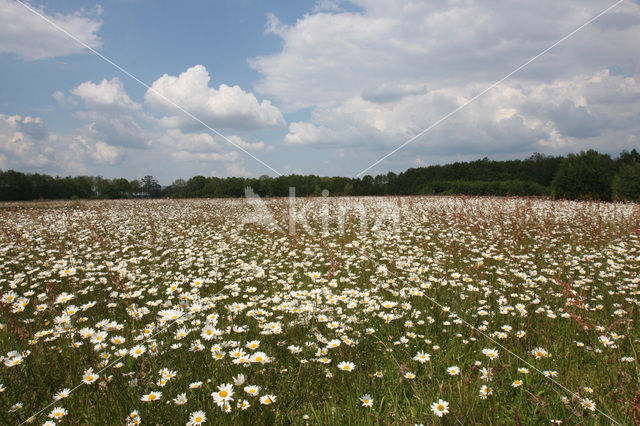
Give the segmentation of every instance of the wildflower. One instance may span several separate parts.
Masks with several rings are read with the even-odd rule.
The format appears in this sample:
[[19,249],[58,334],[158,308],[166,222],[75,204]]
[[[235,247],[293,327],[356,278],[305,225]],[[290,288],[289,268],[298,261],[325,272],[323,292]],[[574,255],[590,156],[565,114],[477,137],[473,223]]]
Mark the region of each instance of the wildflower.
[[161,399],[162,395],[162,392],[151,392],[148,394],[142,396],[141,401],[148,402],[149,402]]
[[189,389],[194,389],[199,388],[202,384],[202,382],[201,381],[197,381],[189,384]]
[[487,397],[493,393],[491,388],[485,385],[483,385],[480,390],[479,395],[481,398],[482,399],[486,399]]
[[252,396],[256,396],[258,395],[261,388],[260,386],[249,385],[244,387],[244,391],[248,394]]
[[337,367],[341,370],[350,372],[354,370],[355,368],[355,364],[351,362],[345,361],[343,361],[339,363]]
[[537,359],[547,358],[551,356],[550,355],[544,348],[539,347],[532,349],[531,354]]
[[201,424],[206,422],[206,416],[204,411],[196,411],[190,414],[188,425],[191,426],[201,425]]
[[516,379],[518,380],[514,380],[511,385],[512,387],[517,388],[515,387],[519,387],[524,383],[522,382],[524,381]]
[[186,393],[184,393],[177,395],[173,400],[174,404],[179,405],[183,405],[187,403],[187,400]]
[[216,336],[221,335],[221,334],[220,330],[218,330],[212,325],[208,325],[203,328],[203,329],[201,333],[201,337],[205,340],[208,341],[212,339]]
[[254,341],[250,341],[244,346],[247,348],[251,350],[254,350],[258,348],[260,344],[260,341],[258,340],[252,340]]
[[260,403],[264,405],[269,405],[275,402],[276,400],[276,396],[272,395],[268,394],[270,395],[265,395],[261,397],[260,398]]
[[146,347],[142,345],[136,345],[130,349],[129,353],[132,357],[137,358],[143,354],[146,350]]
[[413,360],[415,360],[421,363],[424,363],[430,360],[430,354],[420,351],[422,352],[418,352],[413,358]]
[[95,382],[99,377],[99,375],[95,373],[94,373],[92,368],[89,368],[84,372],[82,382],[86,384],[90,384]]
[[360,399],[361,402],[363,407],[372,407],[373,405],[373,400],[368,393],[360,397]]
[[301,353],[302,351],[302,349],[298,346],[294,345],[290,345],[286,348],[293,354]]
[[47,417],[54,419],[60,419],[66,415],[68,414],[67,410],[62,407],[55,407],[50,413]]
[[22,356],[18,355],[18,356],[9,357],[4,360],[4,365],[7,367],[12,367],[21,364],[24,358]]
[[593,412],[594,411],[596,410],[596,404],[591,400],[587,398],[583,398],[585,399],[582,399],[581,404],[584,408],[589,410]]
[[268,358],[266,354],[263,352],[256,352],[248,359],[253,363],[263,363],[268,362]]
[[240,386],[245,383],[245,378],[244,374],[238,374],[237,376],[233,378],[235,387],[236,386]]
[[415,374],[409,371],[408,371],[404,374],[404,378],[409,379],[414,379],[416,377]]
[[341,342],[340,340],[336,339],[332,340],[327,343],[327,348],[336,348],[340,346]]
[[134,424],[131,422],[138,421],[138,422],[140,421],[140,417],[138,412],[137,410],[133,410],[129,415],[127,419],[127,423],[130,424]]
[[380,378],[384,377],[383,376],[383,373],[380,371],[376,371],[373,375],[373,377]]
[[234,391],[233,390],[233,385],[229,383],[221,385],[218,386],[218,391],[211,394],[216,404],[222,407],[226,402],[233,400]]
[[244,410],[248,409],[251,405],[250,404],[247,400],[242,400],[237,403],[237,408]]
[[487,369],[488,368],[484,367],[480,370],[481,374],[481,379],[487,381],[491,381],[493,376],[491,368]]
[[492,349],[486,348],[482,350],[482,353],[491,359],[497,359],[499,355],[497,350],[496,349]]
[[433,413],[439,417],[443,417],[445,415],[449,413],[449,404],[448,402],[441,399],[440,398],[437,402],[433,402],[431,406],[431,409]]
[[452,366],[447,368],[447,371],[449,375],[454,376],[458,375],[460,372],[460,368],[457,366]]
[[57,401],[61,399],[66,398],[68,397],[71,391],[67,388],[64,388],[64,389],[56,393],[53,397],[54,401]]

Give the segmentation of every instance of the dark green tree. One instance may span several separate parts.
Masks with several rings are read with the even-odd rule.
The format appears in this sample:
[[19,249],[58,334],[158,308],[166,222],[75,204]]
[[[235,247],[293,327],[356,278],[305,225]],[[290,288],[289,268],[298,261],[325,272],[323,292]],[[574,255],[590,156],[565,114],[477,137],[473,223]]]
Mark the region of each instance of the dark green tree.
[[590,198],[604,200],[610,200],[612,194],[611,185],[613,177],[613,161],[608,154],[601,154],[594,150],[590,150],[577,154],[569,154],[562,162],[552,182],[552,195],[556,197],[571,199],[581,199]]
[[640,201],[640,161],[632,164],[628,164],[622,167],[617,175],[613,178],[613,192],[621,199],[633,201]]
[[146,193],[147,197],[154,198],[158,198],[161,194],[162,188],[158,182],[153,176],[147,175],[142,178],[140,184],[142,191]]
[[28,176],[23,173],[12,170],[8,170],[8,171],[0,173],[0,200],[8,201],[21,200],[28,200],[33,198],[32,187]]

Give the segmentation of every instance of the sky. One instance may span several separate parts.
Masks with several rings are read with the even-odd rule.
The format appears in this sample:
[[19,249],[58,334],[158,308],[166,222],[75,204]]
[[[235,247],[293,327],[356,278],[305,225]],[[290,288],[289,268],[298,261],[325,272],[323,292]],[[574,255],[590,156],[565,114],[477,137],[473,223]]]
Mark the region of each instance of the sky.
[[[403,171],[409,168],[489,157],[496,160],[523,159],[536,152],[557,156],[592,148],[615,156],[622,150],[640,148],[640,0],[548,0],[526,1],[504,0],[217,0],[178,2],[137,0],[83,1],[32,1],[0,0],[0,169],[56,175],[87,175],[136,179],[152,174],[164,185],[197,175],[258,177],[262,175],[313,174],[324,176],[358,176]],[[613,5],[591,24],[583,25]]]

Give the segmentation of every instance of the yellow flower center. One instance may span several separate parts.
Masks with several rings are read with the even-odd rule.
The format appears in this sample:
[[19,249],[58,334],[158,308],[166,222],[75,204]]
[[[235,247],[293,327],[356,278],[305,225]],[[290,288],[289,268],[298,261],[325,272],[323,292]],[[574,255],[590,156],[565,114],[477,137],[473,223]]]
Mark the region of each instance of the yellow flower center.
[[152,400],[156,398],[156,395],[152,394],[150,395],[149,395],[148,399]]
[[445,407],[441,404],[438,404],[437,409],[439,411],[443,411]]
[[228,396],[228,392],[225,390],[223,390],[219,392],[219,396],[224,398],[224,397]]

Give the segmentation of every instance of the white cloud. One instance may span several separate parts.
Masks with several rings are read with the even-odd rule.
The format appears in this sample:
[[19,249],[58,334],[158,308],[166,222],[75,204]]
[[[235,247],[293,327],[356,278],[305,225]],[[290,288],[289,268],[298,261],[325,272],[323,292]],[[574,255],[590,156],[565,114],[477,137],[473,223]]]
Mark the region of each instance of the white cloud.
[[[85,128],[87,133],[91,135],[91,139],[107,141],[109,144],[126,147],[145,148],[151,147],[154,133],[141,125],[139,121],[154,121],[149,117],[145,115],[140,104],[133,101],[126,92],[120,80],[116,76],[110,80],[103,79],[98,85],[90,81],[84,82],[71,90],[72,94],[83,100],[88,110],[77,111],[75,116],[90,123]],[[62,98],[58,94],[58,98],[65,99],[66,103],[72,98]]]
[[322,12],[327,11],[336,12],[342,9],[341,5],[341,1],[337,0],[317,0],[316,3],[312,9],[312,12]]
[[[26,61],[65,56],[77,53],[82,53],[85,49],[84,47],[17,2],[10,0],[0,0],[0,53],[12,53]],[[91,10],[82,9],[72,14],[48,13],[42,7],[29,6],[51,21],[91,47],[96,49],[102,45],[98,33],[102,23],[97,17],[101,14],[101,8],[97,6]]]
[[17,115],[9,116],[0,114],[0,154],[3,168],[12,168],[54,174],[63,174],[86,173],[88,165],[97,164],[106,164],[111,165],[118,164],[122,159],[124,154],[122,149],[111,145],[103,141],[93,139],[90,135],[79,133],[64,134],[47,131],[41,118]]
[[81,98],[89,108],[101,111],[136,110],[140,109],[140,105],[131,100],[124,88],[120,80],[116,77],[109,80],[104,79],[98,84],[89,81],[82,83],[75,88],[71,90],[71,93]]
[[225,153],[207,152],[201,152],[197,153],[185,151],[177,151],[172,153],[173,158],[179,161],[191,161],[214,162],[221,162],[238,161],[239,157],[237,151],[233,151]]
[[227,138],[236,145],[246,150],[251,151],[271,150],[272,148],[271,146],[267,146],[263,141],[249,142],[240,137],[236,135],[231,135]]
[[259,103],[254,94],[244,91],[238,86],[230,86],[222,84],[217,88],[209,87],[210,75],[203,65],[197,65],[188,69],[177,77],[165,74],[154,82],[151,89],[145,93],[145,104],[165,114],[161,122],[167,127],[177,127],[187,130],[192,130],[202,127],[192,118],[188,116],[169,102],[165,98],[180,106],[210,126],[220,128],[252,129],[281,127],[285,125],[284,119],[279,109],[266,99]]
[[243,167],[241,163],[235,162],[236,163],[227,164],[225,167],[226,173],[227,171],[227,176],[240,177],[247,177],[251,175],[251,174],[248,170]]
[[0,151],[4,156],[7,167],[18,167],[22,166],[33,167],[41,167],[49,164],[51,152],[42,142],[46,141],[46,132],[39,118],[28,117],[23,117],[18,115],[8,116],[0,114]]
[[[590,148],[610,152],[630,147],[628,136],[640,134],[640,128],[635,111],[640,110],[640,75],[636,77],[613,76],[606,70],[595,74],[547,83],[530,84],[525,88],[514,85],[500,85],[405,148],[409,152],[421,151],[434,155],[453,155],[457,153],[484,155],[509,153],[552,152],[567,152]],[[314,110],[311,121],[290,123],[285,143],[323,147],[358,146],[385,153],[399,145],[469,99],[469,94],[477,93],[484,88],[476,83],[461,87],[448,87],[421,95],[407,97],[397,102],[382,105],[355,98],[347,100],[335,109],[325,108]]]
[[[218,137],[218,141],[209,133],[202,132],[198,133],[184,133],[179,129],[167,129],[158,140],[165,145],[174,149],[197,153],[208,152],[220,152],[226,149],[233,149],[234,145]],[[253,151],[272,150],[272,146],[267,146],[263,141],[253,142],[248,142],[239,136],[235,135],[230,135],[226,137],[238,147]]]
[[124,153],[123,149],[120,147],[110,145],[103,141],[99,141],[93,142],[83,136],[76,136],[73,140],[72,146],[89,158],[93,163],[98,164],[114,165],[119,163],[123,159]]
[[179,129],[167,129],[159,139],[159,142],[173,150],[195,153],[216,152],[220,152],[222,149],[221,145],[215,141],[212,135],[208,133],[184,133]]
[[[498,1],[494,2],[422,1],[353,0],[351,5],[362,8],[360,12],[313,13],[305,15],[290,26],[284,25],[274,15],[268,18],[266,32],[282,38],[281,52],[251,59],[250,63],[262,76],[255,86],[257,92],[278,101],[285,112],[310,107],[310,119],[290,123],[284,143],[337,149],[346,146],[361,161],[363,150],[369,152],[374,161],[441,118],[532,57],[588,20],[605,7],[600,1],[588,0],[526,2]],[[558,152],[594,148],[609,152],[637,139],[640,127],[633,115],[640,109],[640,61],[635,40],[640,32],[640,6],[625,1],[601,20],[587,27],[402,150],[397,156],[405,161],[403,169],[415,162],[416,152],[449,158],[459,155],[520,155],[535,151]],[[606,69],[616,66],[628,76],[612,75]]]

